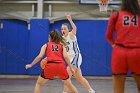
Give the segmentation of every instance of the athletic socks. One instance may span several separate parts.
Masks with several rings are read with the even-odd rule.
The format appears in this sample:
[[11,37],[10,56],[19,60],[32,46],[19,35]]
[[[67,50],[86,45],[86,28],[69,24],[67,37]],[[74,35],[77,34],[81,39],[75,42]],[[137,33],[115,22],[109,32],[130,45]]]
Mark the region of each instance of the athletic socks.
[[91,88],[87,91],[90,93],[97,93]]
[[64,92],[62,93],[66,93],[68,92]]
[[[87,91],[90,93],[97,93],[91,88]],[[66,93],[68,92],[64,92],[62,93]]]

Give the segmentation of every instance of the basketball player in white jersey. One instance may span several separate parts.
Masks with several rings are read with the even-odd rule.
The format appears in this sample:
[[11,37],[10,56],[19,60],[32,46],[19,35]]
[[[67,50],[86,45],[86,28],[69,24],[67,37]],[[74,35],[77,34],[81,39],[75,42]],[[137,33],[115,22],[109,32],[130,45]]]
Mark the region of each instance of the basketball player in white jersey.
[[[80,67],[82,62],[82,58],[78,45],[77,41],[76,34],[77,29],[76,26],[72,20],[70,15],[67,15],[67,18],[70,23],[72,27],[72,29],[70,32],[70,28],[68,24],[66,23],[62,24],[61,30],[64,38],[66,39],[66,50],[69,57],[71,63],[74,68],[75,72],[74,77],[75,75],[76,80],[80,82],[88,91],[90,93],[95,93],[95,92],[91,87],[88,82],[82,75]],[[68,91],[68,89],[66,85],[64,85],[64,88],[63,93],[67,93]],[[70,71],[69,67],[67,67],[68,72],[70,77],[72,77],[72,73]]]

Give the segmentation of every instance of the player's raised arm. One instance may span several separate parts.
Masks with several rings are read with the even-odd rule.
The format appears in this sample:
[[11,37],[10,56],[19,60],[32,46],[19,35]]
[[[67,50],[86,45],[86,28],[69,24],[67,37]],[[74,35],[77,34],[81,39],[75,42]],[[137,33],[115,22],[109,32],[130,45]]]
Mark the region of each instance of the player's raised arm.
[[26,69],[30,68],[35,65],[35,64],[41,60],[45,53],[46,47],[48,45],[44,44],[41,48],[39,55],[35,58],[31,64],[27,64],[25,67]]
[[75,36],[76,34],[77,28],[72,19],[70,15],[68,15],[66,16],[72,27],[72,32]]

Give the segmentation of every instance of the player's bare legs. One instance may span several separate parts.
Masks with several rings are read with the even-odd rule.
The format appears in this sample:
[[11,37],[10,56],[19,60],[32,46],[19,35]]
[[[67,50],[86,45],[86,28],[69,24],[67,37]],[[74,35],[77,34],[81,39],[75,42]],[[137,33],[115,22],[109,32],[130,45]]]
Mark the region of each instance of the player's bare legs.
[[140,75],[137,75],[133,74],[134,79],[135,79],[138,91],[138,93],[140,93]]
[[77,81],[78,81],[88,90],[91,88],[87,80],[83,77],[81,73],[81,69],[80,68],[76,68],[75,70],[75,74],[74,75]]
[[[64,83],[64,86],[63,93],[67,93],[69,90],[68,86]],[[67,66],[67,70],[69,75],[70,82],[71,81],[72,73],[68,67]]]
[[76,88],[71,82],[70,78],[66,80],[62,80],[64,81],[64,85],[67,86],[72,93],[78,93],[78,92]]
[[44,85],[48,80],[49,79],[45,79],[40,76],[39,76],[35,86],[34,93],[41,93],[41,89],[42,85]]
[[114,88],[114,93],[124,93],[125,83],[126,75],[113,75],[112,78],[113,78]]
[[[95,92],[91,87],[86,79],[82,76],[81,70],[82,69],[78,68],[73,69],[75,70],[74,77],[75,75],[76,80],[80,82],[89,92],[90,93],[95,93]],[[67,70],[71,79],[72,75],[72,74],[68,66],[67,69]],[[64,90],[65,92],[62,93],[67,93],[68,89],[68,87],[64,85]]]

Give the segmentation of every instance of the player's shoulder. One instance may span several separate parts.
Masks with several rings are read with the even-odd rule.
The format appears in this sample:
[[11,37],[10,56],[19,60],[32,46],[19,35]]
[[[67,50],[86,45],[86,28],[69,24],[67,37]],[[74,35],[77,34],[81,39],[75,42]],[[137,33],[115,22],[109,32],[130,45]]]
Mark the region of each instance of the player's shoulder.
[[133,13],[128,11],[123,11],[123,10],[119,12],[120,16],[125,16],[123,15],[127,16],[125,15],[131,16],[135,15]]
[[116,15],[121,12],[119,11],[115,12],[114,11],[111,15],[111,16],[115,16]]
[[49,45],[46,43],[43,45],[42,45],[41,49],[47,49],[45,48]]
[[73,31],[69,32],[69,36],[72,40],[76,39],[76,35],[71,32]]
[[53,42],[48,42],[44,45],[48,46],[52,46],[51,45],[56,43]]
[[48,42],[47,41],[46,46],[52,44],[52,42]]
[[119,14],[121,12],[113,12],[110,17],[110,19],[112,19],[116,18]]

